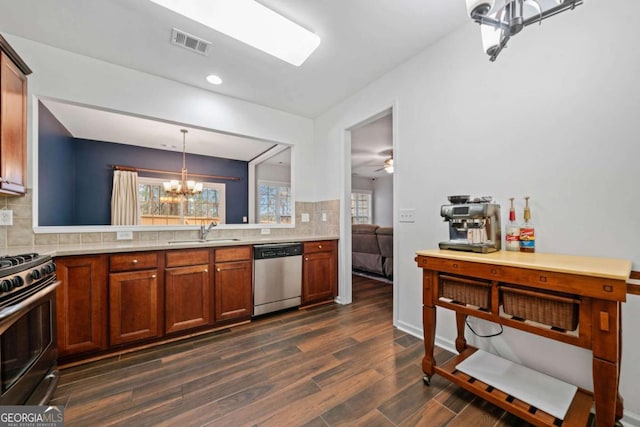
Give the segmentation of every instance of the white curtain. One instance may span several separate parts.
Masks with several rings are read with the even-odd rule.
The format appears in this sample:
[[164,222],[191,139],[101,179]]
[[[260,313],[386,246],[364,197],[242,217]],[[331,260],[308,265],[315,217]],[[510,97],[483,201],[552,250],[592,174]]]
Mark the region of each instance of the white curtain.
[[138,200],[138,177],[137,172],[114,170],[113,185],[111,205],[111,225],[136,225],[140,224],[140,212]]

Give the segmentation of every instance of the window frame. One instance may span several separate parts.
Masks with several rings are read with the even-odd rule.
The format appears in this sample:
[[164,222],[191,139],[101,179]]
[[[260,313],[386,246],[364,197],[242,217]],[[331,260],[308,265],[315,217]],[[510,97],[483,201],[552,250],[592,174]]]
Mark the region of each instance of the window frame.
[[[351,194],[351,224],[373,224],[373,214],[372,210],[373,202],[373,191],[369,190],[356,189],[352,189]],[[359,218],[363,216],[358,214],[358,205],[356,202],[354,207],[354,195],[359,195],[361,194],[367,196],[368,200],[367,206],[368,214],[365,218],[368,218],[367,222],[355,222],[353,218]],[[356,212],[353,211],[355,207]]]
[[[169,225],[198,225],[202,222],[212,220],[208,217],[197,220],[192,224],[189,223],[189,219],[194,217],[185,214],[189,208],[185,204],[190,203],[189,198],[184,198],[186,199],[176,203],[180,205],[178,209],[180,214],[176,215],[158,215],[148,214],[142,211],[142,207],[140,205],[140,213],[141,217],[147,216],[153,218],[176,218],[179,222],[176,224],[166,224]],[[226,224],[226,184],[213,182],[203,182],[203,189],[208,189],[217,190],[219,194],[218,203],[218,211],[217,222],[220,224]],[[162,187],[166,179],[142,176],[138,176],[138,185],[150,185]],[[140,199],[138,203],[140,204]]]
[[[260,225],[292,225],[294,222],[294,208],[292,200],[293,198],[292,193],[291,182],[261,179],[257,181],[256,223]],[[269,222],[262,222],[262,214],[261,210],[262,206],[260,202],[261,196],[261,188],[264,184],[270,187],[278,187],[278,189],[282,187],[287,188],[289,210],[289,222],[282,222],[280,189],[277,192],[275,211],[276,222],[273,223]]]

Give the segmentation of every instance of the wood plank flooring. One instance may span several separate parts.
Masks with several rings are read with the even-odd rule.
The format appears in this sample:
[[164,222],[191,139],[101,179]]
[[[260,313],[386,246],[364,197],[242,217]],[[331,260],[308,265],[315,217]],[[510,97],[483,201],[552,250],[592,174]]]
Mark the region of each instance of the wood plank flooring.
[[[392,327],[392,285],[353,275],[353,304],[346,306],[332,304],[299,311],[291,311],[263,318],[248,324],[191,339],[63,370],[58,388],[50,404],[65,405],[65,426],[265,426],[483,426],[492,427],[523,426],[527,424],[437,376],[433,376],[430,387],[422,382],[421,359],[424,353],[422,341]],[[437,363],[442,363],[454,355],[440,349],[436,354]]]

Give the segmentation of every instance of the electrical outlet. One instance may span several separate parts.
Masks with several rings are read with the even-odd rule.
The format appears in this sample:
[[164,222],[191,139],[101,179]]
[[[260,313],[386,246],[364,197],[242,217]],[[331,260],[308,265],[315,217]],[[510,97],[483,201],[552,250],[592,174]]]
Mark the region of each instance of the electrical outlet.
[[301,222],[309,222],[310,220],[310,218],[308,213],[302,213],[301,216]]
[[133,232],[131,231],[118,231],[116,237],[117,240],[133,240]]
[[327,221],[327,215],[324,211],[322,214],[322,221],[325,222]]
[[415,209],[400,209],[399,212],[399,222],[408,223],[414,223],[415,221]]
[[12,226],[13,224],[13,211],[11,210],[4,209],[0,210],[0,225],[3,226]]
[[261,230],[261,234],[263,235],[267,235],[271,234],[271,232],[270,228],[262,228]]
[[248,220],[247,216],[243,216],[242,218],[242,222],[245,223],[249,222],[248,221]]

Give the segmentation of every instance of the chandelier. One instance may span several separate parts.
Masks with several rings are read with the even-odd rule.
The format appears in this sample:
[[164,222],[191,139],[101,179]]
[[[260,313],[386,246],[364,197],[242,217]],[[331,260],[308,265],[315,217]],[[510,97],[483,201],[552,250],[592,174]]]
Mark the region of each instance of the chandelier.
[[189,131],[185,129],[181,129],[183,136],[182,168],[181,173],[181,180],[171,180],[163,183],[164,190],[166,195],[175,200],[181,197],[198,194],[203,191],[203,184],[199,182],[198,183],[192,180],[188,180],[188,176],[186,166],[186,135]]
[[516,35],[527,26],[536,23],[567,10],[572,10],[583,3],[583,0],[466,0],[468,13],[473,20],[480,25],[484,52],[490,56],[490,61],[494,61],[512,36]]

